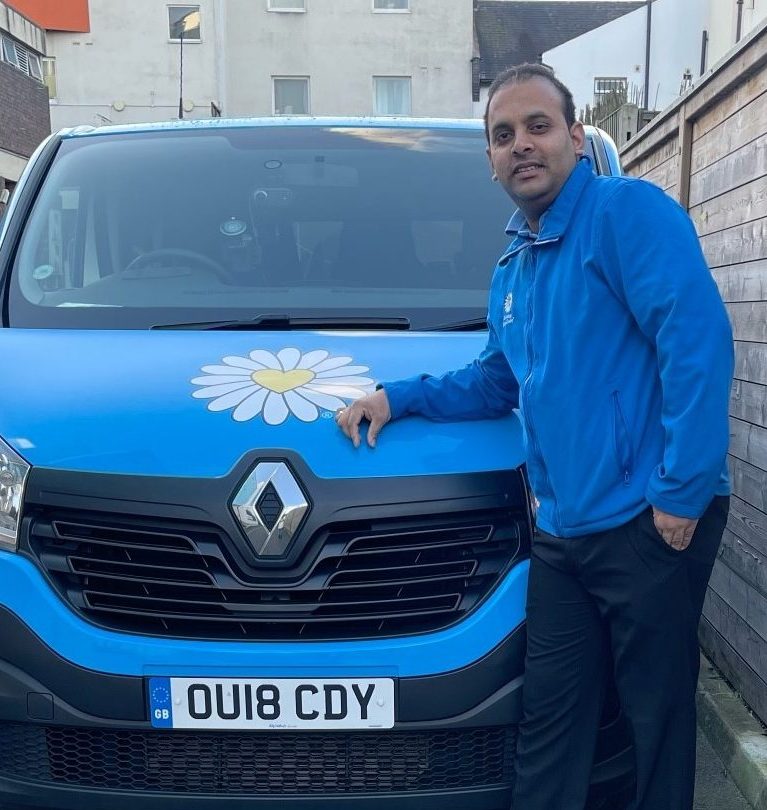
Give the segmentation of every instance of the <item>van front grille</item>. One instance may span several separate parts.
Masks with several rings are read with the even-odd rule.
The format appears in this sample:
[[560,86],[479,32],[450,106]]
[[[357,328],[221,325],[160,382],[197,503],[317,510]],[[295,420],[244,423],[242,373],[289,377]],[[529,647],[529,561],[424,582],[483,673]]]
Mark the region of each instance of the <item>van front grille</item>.
[[362,522],[325,527],[312,538],[313,559],[291,578],[288,570],[275,577],[266,569],[258,578],[241,570],[230,540],[218,526],[188,521],[37,508],[29,523],[28,548],[64,599],[80,614],[103,627],[151,635],[219,639],[345,639],[404,635],[435,630],[461,620],[488,595],[520,555],[525,518],[507,509],[465,515]]

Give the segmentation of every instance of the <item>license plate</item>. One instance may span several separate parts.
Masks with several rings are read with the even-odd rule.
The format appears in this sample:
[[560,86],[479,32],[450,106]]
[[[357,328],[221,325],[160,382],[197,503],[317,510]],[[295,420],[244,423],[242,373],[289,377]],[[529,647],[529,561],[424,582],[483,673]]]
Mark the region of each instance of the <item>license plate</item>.
[[389,678],[315,679],[250,679],[153,677],[149,679],[149,708],[152,725],[157,728],[200,729],[372,729],[392,728],[394,724],[394,680]]

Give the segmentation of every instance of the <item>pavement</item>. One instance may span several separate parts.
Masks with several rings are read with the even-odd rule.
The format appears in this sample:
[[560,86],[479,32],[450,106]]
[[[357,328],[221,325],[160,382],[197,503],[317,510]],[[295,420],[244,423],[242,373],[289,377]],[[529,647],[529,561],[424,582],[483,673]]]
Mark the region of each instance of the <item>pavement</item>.
[[[767,732],[712,664],[702,655],[697,699],[698,709],[698,724],[703,733],[699,738],[699,762],[696,789],[695,810],[749,810],[767,810]],[[706,752],[709,745],[718,757],[712,759]],[[739,789],[735,792],[726,777]],[[724,771],[716,773],[720,766]]]
[[752,810],[751,806],[745,799],[726,770],[722,761],[711,746],[704,732],[699,727],[697,746],[697,763],[694,806],[694,810]]

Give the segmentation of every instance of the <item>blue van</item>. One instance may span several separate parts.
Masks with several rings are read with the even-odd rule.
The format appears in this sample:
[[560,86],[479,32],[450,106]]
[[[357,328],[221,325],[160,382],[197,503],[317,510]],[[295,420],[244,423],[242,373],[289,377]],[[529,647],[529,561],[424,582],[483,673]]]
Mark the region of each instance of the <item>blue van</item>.
[[[440,425],[407,418],[390,426],[378,447],[355,450],[334,425],[334,411],[386,380],[447,370],[471,361],[483,347],[486,300],[492,267],[505,246],[509,201],[490,179],[479,121],[266,119],[73,129],[54,135],[33,155],[0,227],[2,396],[0,438],[0,802],[60,808],[298,808],[499,810],[509,806],[524,663],[526,579],[534,516],[525,483],[520,423],[514,418]],[[632,754],[614,696],[607,697],[589,807],[619,807],[632,778]],[[590,128],[587,141],[596,172],[620,172],[615,147],[604,134]]]

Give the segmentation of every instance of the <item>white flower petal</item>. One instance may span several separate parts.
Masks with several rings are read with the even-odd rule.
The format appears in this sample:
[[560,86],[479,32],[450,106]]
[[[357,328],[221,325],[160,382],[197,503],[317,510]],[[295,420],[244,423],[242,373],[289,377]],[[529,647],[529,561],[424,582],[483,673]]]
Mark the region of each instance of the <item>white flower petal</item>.
[[345,376],[349,376],[367,373],[370,368],[363,366],[346,366],[340,369],[332,369],[317,373],[315,370],[315,374],[319,378],[333,377],[331,376],[341,373]]
[[203,377],[197,377],[191,380],[192,384],[202,386],[214,386],[232,383],[240,383],[245,384],[252,383],[251,375],[232,375],[225,376],[223,375],[218,375]]
[[295,348],[286,348],[277,353],[277,357],[284,371],[290,371],[294,369],[301,358],[301,352]]
[[223,363],[233,367],[251,370],[259,370],[264,368],[264,365],[244,357],[236,356],[228,356],[223,358]]
[[312,390],[307,386],[303,386],[298,390],[303,397],[312,402],[320,408],[330,411],[335,411],[340,408],[345,407],[346,402],[338,397]]
[[270,392],[266,389],[261,389],[256,391],[246,399],[239,404],[232,414],[234,420],[240,422],[247,421],[255,417],[261,412],[264,402]]
[[311,422],[316,420],[319,415],[317,407],[312,403],[299,394],[297,390],[293,390],[285,393],[284,398],[292,414],[300,420],[304,422]]
[[310,383],[303,387],[306,387],[313,391],[319,392],[343,398],[356,400],[364,396],[367,392],[363,390],[349,386],[338,386]]
[[248,386],[232,392],[217,399],[210,401],[207,409],[213,412],[218,412],[238,407],[237,406],[250,396],[254,394],[258,394],[262,389],[258,389],[254,386]]
[[241,390],[245,388],[258,388],[251,382],[249,381],[244,383],[242,382],[210,386],[196,390],[192,394],[193,398],[204,399],[209,399],[223,396],[232,392]]
[[206,374],[215,375],[241,375],[245,376],[249,373],[244,369],[239,369],[225,365],[207,365],[202,367],[201,371]]
[[278,359],[270,352],[263,350],[255,350],[250,352],[250,358],[257,363],[262,364],[264,367],[272,369],[281,370],[281,366]]
[[312,367],[312,371],[318,374],[323,371],[334,369],[347,365],[352,361],[352,357],[329,357],[328,359]]
[[308,353],[303,356],[298,364],[297,368],[304,369],[313,369],[313,367],[323,361],[329,356],[329,352],[322,350],[316,350]]
[[312,384],[325,386],[328,385],[353,386],[360,387],[366,387],[374,384],[374,380],[368,378],[356,376],[348,376],[350,377],[315,378],[312,382]]
[[285,421],[288,415],[289,411],[283,395],[275,392],[270,392],[265,404],[263,411],[263,418],[266,423],[272,425],[280,425]]

